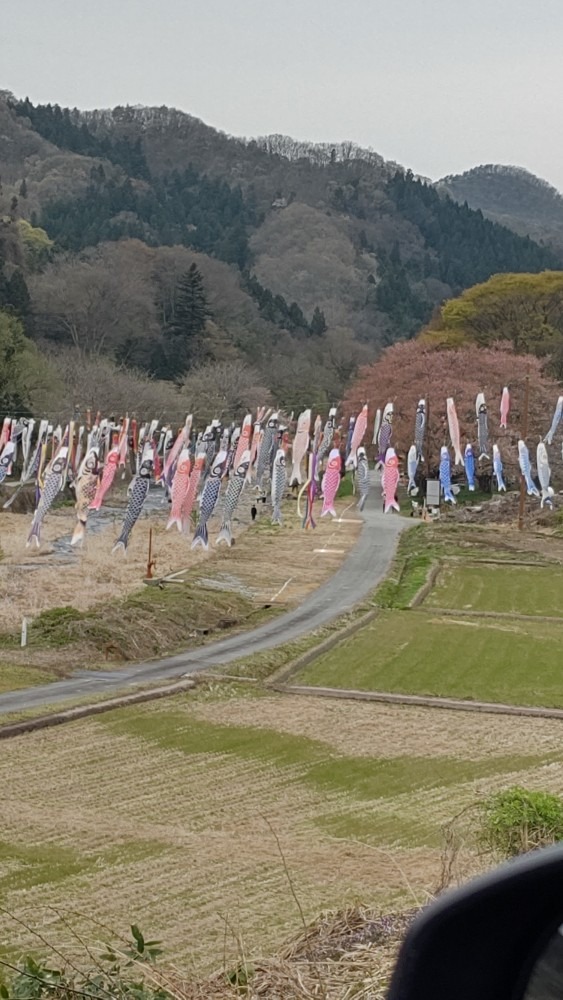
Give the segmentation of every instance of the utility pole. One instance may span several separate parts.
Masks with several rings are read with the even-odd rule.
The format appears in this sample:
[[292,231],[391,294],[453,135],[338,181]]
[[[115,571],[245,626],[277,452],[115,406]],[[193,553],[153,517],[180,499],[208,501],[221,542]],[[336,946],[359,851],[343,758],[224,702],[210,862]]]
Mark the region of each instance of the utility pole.
[[[529,397],[529,375],[526,375],[525,382],[525,386],[524,409],[522,421],[522,439],[526,441],[528,434]],[[521,532],[524,526],[524,513],[526,490],[526,482],[524,474],[521,471],[520,484],[519,509],[518,518],[518,528]]]

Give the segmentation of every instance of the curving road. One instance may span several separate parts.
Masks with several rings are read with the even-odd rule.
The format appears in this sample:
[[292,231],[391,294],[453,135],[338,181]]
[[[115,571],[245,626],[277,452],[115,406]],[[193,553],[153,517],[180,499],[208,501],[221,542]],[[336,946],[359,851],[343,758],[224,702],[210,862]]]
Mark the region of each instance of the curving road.
[[393,557],[399,532],[409,523],[399,516],[382,514],[378,477],[374,482],[363,513],[364,523],[358,540],[337,572],[297,607],[251,631],[232,636],[197,649],[165,658],[107,671],[77,671],[67,679],[46,685],[0,695],[0,715],[37,708],[91,695],[97,696],[132,686],[175,678],[225,664],[293,640],[319,627],[356,606],[372,591],[384,576]]

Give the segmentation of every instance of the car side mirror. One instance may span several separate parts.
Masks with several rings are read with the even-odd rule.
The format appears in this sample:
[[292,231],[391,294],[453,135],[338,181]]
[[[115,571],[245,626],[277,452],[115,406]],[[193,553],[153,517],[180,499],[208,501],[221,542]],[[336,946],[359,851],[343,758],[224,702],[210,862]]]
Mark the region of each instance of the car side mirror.
[[415,919],[402,945],[388,994],[388,1000],[556,1000],[563,998],[563,938],[559,930],[563,922],[563,847],[558,846],[537,851],[510,862],[459,889],[446,892]]

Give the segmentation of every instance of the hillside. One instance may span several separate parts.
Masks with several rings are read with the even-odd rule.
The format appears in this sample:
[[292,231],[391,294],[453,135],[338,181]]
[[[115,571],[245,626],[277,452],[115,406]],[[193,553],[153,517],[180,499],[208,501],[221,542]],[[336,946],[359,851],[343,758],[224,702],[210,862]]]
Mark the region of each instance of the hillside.
[[560,255],[489,221],[374,153],[349,143],[309,145],[276,135],[254,140],[233,138],[176,109],[131,107],[89,112],[32,103],[0,92],[0,273],[0,306],[13,308],[39,346],[76,347],[83,355],[104,354],[149,376],[181,383],[197,362],[242,360],[254,369],[253,382],[267,386],[290,409],[309,401],[313,385],[318,406],[338,398],[357,365],[376,355],[385,345],[416,333],[443,300],[499,272],[534,272],[562,266]]
[[465,201],[471,208],[481,210],[486,217],[512,229],[522,235],[528,235],[535,240],[550,244],[559,252],[563,252],[563,197],[555,187],[521,167],[488,164],[476,167],[459,175],[447,176],[438,181],[436,187],[462,205]]

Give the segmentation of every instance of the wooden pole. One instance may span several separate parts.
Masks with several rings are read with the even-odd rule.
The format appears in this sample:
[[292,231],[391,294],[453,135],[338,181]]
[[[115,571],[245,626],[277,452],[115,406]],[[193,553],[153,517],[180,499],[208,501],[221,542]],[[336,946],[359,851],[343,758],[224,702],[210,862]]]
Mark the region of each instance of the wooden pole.
[[151,579],[153,575],[153,571],[152,548],[152,526],[149,530],[149,537],[148,558],[146,575],[146,579]]
[[[528,434],[529,400],[529,375],[526,375],[525,384],[525,388],[524,409],[522,421],[522,439],[526,441]],[[521,471],[518,521],[518,529],[523,531],[524,523],[524,514],[526,491],[526,482],[525,477]]]

